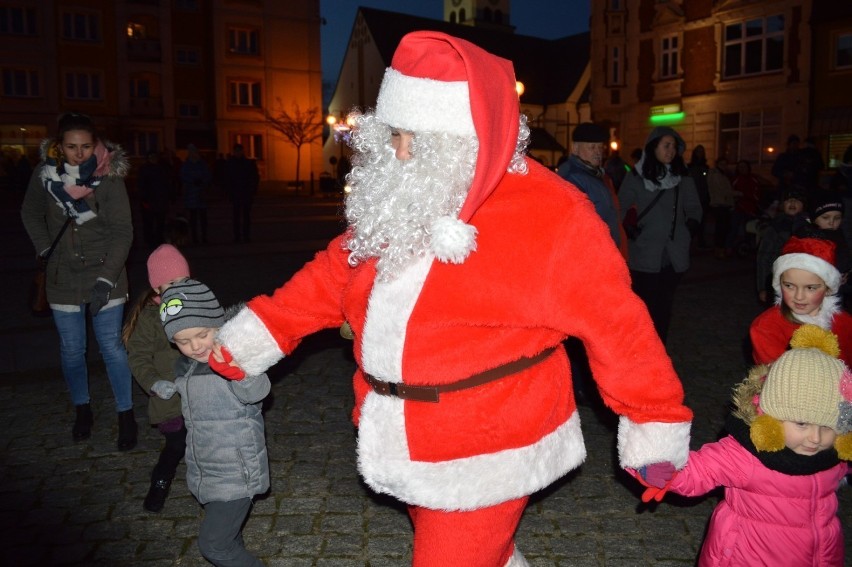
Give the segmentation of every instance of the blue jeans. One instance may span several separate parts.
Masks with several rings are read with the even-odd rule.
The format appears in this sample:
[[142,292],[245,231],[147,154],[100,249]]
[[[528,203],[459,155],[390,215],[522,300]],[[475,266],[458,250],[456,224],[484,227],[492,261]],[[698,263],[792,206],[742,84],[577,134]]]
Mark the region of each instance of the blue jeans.
[[[113,391],[117,413],[132,409],[132,379],[126,350],[121,340],[121,330],[123,318],[123,304],[102,310],[92,320],[94,331]],[[60,351],[63,374],[74,406],[89,403],[88,373],[86,357],[87,343],[86,315],[87,306],[82,304],[79,312],[70,312],[52,310],[53,316],[60,338]]]

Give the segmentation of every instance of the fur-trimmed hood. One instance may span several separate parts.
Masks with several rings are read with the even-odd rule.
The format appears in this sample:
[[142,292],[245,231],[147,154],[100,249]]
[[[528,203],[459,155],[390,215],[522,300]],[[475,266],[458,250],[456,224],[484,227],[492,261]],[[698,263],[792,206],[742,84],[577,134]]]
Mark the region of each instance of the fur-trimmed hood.
[[[104,139],[99,139],[96,149],[98,156],[98,169],[97,174],[103,176],[124,178],[129,173],[130,165],[126,153],[121,146]],[[39,152],[41,164],[51,163],[55,164],[58,157],[56,139],[54,138],[45,138],[40,143]]]

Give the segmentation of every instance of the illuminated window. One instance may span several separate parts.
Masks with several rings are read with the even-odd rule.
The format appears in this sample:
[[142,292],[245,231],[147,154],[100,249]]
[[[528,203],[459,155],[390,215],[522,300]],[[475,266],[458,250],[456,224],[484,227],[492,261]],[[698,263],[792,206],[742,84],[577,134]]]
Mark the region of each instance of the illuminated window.
[[241,133],[232,134],[232,140],[231,147],[237,144],[242,144],[246,157],[253,159],[263,159],[263,138],[261,134]]

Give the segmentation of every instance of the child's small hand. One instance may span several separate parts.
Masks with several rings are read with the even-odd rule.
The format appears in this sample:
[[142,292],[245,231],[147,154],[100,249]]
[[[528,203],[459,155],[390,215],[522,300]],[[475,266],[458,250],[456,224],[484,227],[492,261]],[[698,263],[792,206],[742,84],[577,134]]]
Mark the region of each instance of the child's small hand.
[[642,502],[647,503],[653,500],[661,502],[671,484],[678,472],[670,462],[664,463],[657,463],[636,469],[627,468],[625,470],[640,482],[646,488],[641,497]]
[[151,391],[160,398],[166,400],[171,398],[176,392],[176,387],[173,382],[165,380],[157,380],[151,387]]
[[240,381],[246,377],[245,373],[233,359],[231,353],[223,346],[218,343],[214,345],[208,360],[208,364],[213,371],[227,379]]

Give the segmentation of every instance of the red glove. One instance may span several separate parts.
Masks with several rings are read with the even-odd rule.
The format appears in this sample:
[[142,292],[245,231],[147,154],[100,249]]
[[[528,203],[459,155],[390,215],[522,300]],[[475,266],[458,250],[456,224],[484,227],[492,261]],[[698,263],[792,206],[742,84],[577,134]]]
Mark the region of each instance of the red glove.
[[223,358],[222,362],[217,360],[212,352],[208,359],[208,364],[213,371],[225,378],[231,380],[240,381],[246,377],[245,372],[238,366],[231,364],[233,358],[230,352],[224,346],[220,346],[220,351]]
[[[642,503],[649,503],[652,499],[657,502],[661,502],[678,472],[670,462],[651,464],[638,470],[632,469],[625,469],[646,488],[641,497]],[[654,485],[650,480],[653,480]]]

